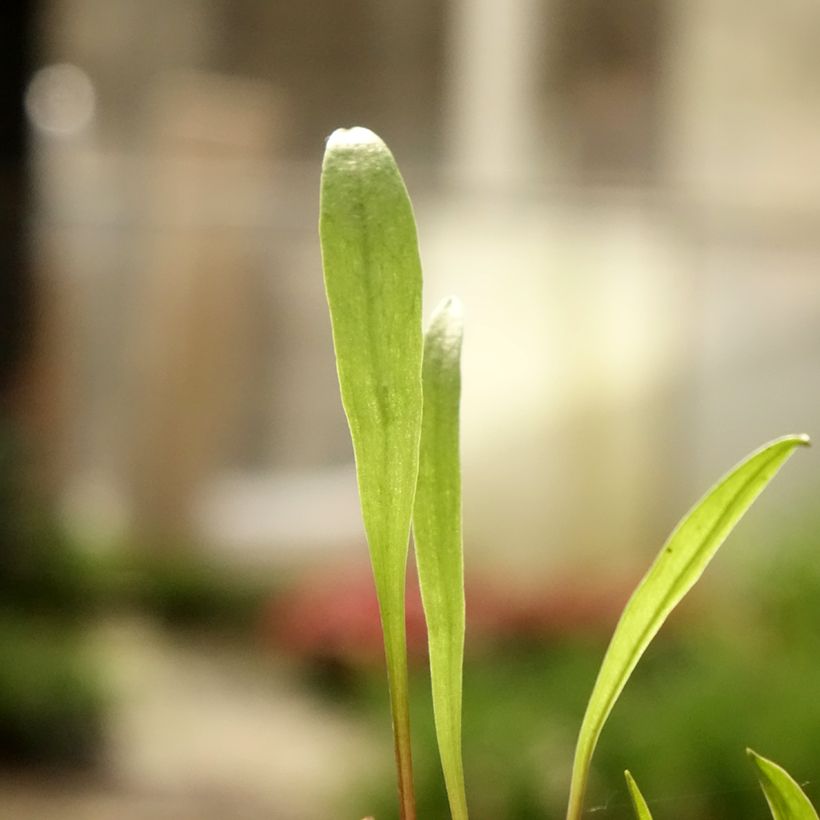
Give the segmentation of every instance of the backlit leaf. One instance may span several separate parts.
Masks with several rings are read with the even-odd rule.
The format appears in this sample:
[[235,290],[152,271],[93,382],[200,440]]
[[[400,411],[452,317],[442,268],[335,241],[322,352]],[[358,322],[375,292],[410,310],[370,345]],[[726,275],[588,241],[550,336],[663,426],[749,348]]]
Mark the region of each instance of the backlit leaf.
[[378,596],[384,636],[403,818],[414,818],[408,701],[405,620],[405,581],[410,527],[417,479],[422,410],[421,271],[414,218],[407,191],[391,153],[376,135],[364,128],[337,129],[328,140],[322,170],[320,218],[322,257],[341,394],[353,441],[361,506]]
[[636,783],[628,769],[625,773],[625,777],[632,802],[637,820],[653,820],[645,800],[640,792]]
[[714,486],[678,524],[626,605],[604,658],[585,713],[576,748],[567,816],[568,820],[580,820],[591,759],[602,729],[616,701],[643,653],[672,610],[697,581],[716,552],[739,520],[797,446],[809,444],[806,436],[788,436],[769,443],[743,461]]
[[461,747],[462,670],[465,628],[465,609],[463,572],[461,489],[459,445],[460,357],[462,334],[461,311],[458,301],[451,299],[438,306],[424,340],[423,381],[424,397],[419,476],[415,503],[413,527],[416,559],[427,626],[435,724],[442,766],[453,820],[466,820],[467,814]]
[[756,753],[752,749],[747,749],[747,753],[757,768],[759,780],[772,814],[774,820],[818,820],[818,815],[808,798],[794,779],[780,766]]

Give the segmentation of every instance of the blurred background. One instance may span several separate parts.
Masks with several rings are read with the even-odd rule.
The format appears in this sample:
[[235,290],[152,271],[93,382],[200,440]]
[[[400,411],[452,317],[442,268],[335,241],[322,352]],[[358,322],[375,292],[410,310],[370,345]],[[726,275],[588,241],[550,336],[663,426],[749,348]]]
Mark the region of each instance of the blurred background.
[[[820,6],[805,0],[356,0],[18,0],[6,10],[0,43],[0,814],[20,820],[396,817],[391,739],[377,617],[359,516],[350,444],[338,396],[316,232],[323,139],[337,126],[368,125],[388,141],[404,172],[419,220],[427,308],[454,291],[466,305],[463,436],[468,625],[464,710],[467,783],[475,820],[562,817],[575,735],[606,641],[628,593],[678,518],[716,478],[755,446],[782,433],[820,433]],[[630,817],[621,771],[629,765],[657,815],[693,819],[768,816],[743,750],[748,744],[786,766],[818,802],[820,727],[820,469],[812,452],[798,454],[744,521],[691,600],[671,620],[616,707],[596,757],[588,806],[601,818]],[[420,607],[411,581],[409,610],[418,799],[422,818],[448,817],[433,737]]]

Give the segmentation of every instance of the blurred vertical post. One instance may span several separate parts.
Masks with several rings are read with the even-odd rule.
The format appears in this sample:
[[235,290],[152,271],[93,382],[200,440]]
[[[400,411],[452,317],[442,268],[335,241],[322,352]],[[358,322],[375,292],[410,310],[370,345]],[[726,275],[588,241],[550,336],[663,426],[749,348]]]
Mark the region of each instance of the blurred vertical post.
[[136,402],[130,460],[134,531],[143,542],[164,547],[188,543],[193,535],[192,517],[198,490],[224,463],[248,383],[248,368],[253,349],[254,318],[263,303],[258,292],[260,259],[253,256],[267,192],[266,175],[276,121],[269,87],[266,83],[215,74],[187,72],[162,74],[158,82],[149,126],[155,138],[146,191],[146,221],[151,229],[142,287],[140,318],[133,344],[135,368],[131,392]]
[[540,75],[539,64],[543,50],[541,27],[543,4],[537,0],[508,0],[502,4],[494,0],[453,0],[450,11],[448,56],[449,60],[445,114],[449,142],[447,161],[457,181],[495,187],[508,187],[532,178],[534,168],[543,165],[545,147],[539,139],[539,109],[537,87]]

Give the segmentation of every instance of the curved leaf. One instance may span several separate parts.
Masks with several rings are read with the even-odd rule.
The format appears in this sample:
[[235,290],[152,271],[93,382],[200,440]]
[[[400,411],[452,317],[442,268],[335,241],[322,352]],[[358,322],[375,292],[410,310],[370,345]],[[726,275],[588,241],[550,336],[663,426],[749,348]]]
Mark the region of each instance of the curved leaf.
[[697,581],[716,552],[739,520],[797,446],[809,444],[807,436],[787,436],[769,443],[743,461],[715,485],[680,522],[667,541],[625,607],[605,655],[584,716],[576,748],[567,816],[568,820],[578,820],[581,814],[591,758],[603,727],[617,699],[640,658],[672,610]]
[[335,130],[327,142],[321,180],[320,233],[324,274],[342,400],[350,428],[356,462],[361,507],[377,590],[384,635],[403,819],[414,817],[407,681],[405,618],[405,581],[410,526],[417,478],[422,409],[421,271],[414,218],[407,191],[391,153],[376,135],[364,128]]
[[636,783],[628,769],[624,774],[637,820],[653,820],[645,800],[640,792]]
[[461,307],[456,299],[448,299],[437,308],[425,337],[423,367],[423,415],[419,474],[413,521],[414,544],[422,598],[427,625],[433,701],[437,739],[453,820],[467,820],[467,812],[461,746],[462,671],[465,628],[460,461],[459,452],[460,357],[462,337]]
[[818,815],[808,798],[794,779],[780,766],[756,753],[752,749],[747,749],[747,753],[758,769],[758,777],[763,791],[770,808],[774,820],[818,820]]

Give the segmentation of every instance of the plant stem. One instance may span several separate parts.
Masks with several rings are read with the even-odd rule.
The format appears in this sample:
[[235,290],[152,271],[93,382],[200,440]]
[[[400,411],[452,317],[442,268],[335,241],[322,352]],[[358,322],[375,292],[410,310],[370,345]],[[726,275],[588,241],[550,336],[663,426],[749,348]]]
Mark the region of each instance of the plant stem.
[[588,768],[588,760],[586,765],[578,771],[577,776],[574,776],[571,783],[569,800],[566,818],[569,820],[581,820],[586,789]]
[[416,820],[416,811],[413,778],[412,753],[409,708],[409,693],[404,607],[402,602],[401,611],[392,610],[388,612],[382,611],[382,619],[385,643],[391,711],[401,820]]
[[394,741],[397,771],[400,806],[400,817],[404,820],[416,820],[416,810],[413,781],[412,758],[410,736],[409,711],[406,703],[397,703],[395,698],[391,696],[391,706],[394,730]]

